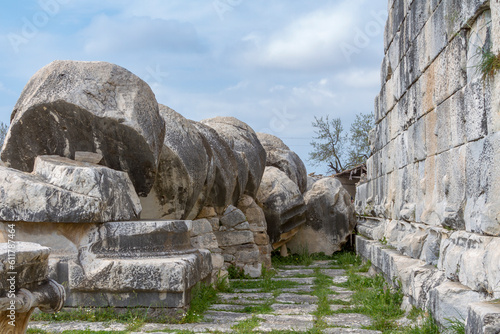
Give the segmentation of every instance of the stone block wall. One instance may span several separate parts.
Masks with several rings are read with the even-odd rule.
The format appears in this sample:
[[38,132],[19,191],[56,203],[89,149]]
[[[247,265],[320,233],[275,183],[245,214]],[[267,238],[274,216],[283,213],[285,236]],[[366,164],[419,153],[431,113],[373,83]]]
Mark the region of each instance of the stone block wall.
[[[424,266],[432,266],[445,276],[445,282],[456,284],[475,295],[469,302],[498,298],[500,294],[500,272],[496,261],[500,229],[500,75],[484,78],[479,69],[483,55],[487,50],[496,55],[500,50],[500,3],[496,1],[474,0],[389,0],[389,14],[385,32],[385,55],[381,70],[381,90],[375,101],[375,113],[376,125],[371,134],[372,155],[367,162],[367,181],[357,186],[356,210],[362,217],[358,229],[362,235],[359,250],[363,256],[375,260],[374,241],[383,249],[389,247],[398,253],[422,262]],[[424,291],[426,296],[439,298],[432,303],[445,305],[442,296],[451,296],[450,289],[444,287],[440,293],[439,284]],[[388,275],[387,267],[381,256],[377,268]],[[465,306],[459,313],[465,320],[468,311]],[[410,284],[406,292],[417,287]]]

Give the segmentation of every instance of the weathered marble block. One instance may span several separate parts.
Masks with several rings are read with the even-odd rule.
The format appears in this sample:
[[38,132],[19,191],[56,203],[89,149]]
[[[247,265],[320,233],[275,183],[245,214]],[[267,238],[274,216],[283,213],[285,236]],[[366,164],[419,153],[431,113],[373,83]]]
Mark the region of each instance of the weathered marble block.
[[98,225],[87,234],[87,241],[80,246],[78,258],[68,261],[68,286],[70,293],[66,305],[71,307],[86,306],[110,306],[119,308],[134,307],[169,309],[169,313],[175,313],[175,310],[184,309],[190,304],[190,292],[195,284],[210,276],[212,269],[211,256],[208,250],[192,248],[190,239],[191,221],[131,221],[129,222],[112,222]]

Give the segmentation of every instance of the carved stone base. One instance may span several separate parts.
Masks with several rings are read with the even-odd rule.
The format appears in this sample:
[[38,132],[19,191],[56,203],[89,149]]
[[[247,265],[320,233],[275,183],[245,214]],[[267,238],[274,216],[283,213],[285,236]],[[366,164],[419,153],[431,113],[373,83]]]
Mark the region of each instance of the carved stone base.
[[89,235],[89,244],[80,248],[78,260],[68,262],[68,285],[70,292],[65,307],[93,306],[98,307],[140,307],[185,309],[189,305],[191,288],[197,283],[210,276],[212,270],[211,255],[208,250],[197,250],[191,247],[189,235],[191,228],[191,221],[133,221],[129,222],[115,222],[103,224]]

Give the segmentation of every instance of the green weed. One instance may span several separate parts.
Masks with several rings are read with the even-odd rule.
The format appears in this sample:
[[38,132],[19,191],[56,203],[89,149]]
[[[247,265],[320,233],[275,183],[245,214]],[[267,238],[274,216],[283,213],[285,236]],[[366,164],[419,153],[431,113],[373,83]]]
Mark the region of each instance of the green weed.
[[242,312],[244,313],[255,314],[263,314],[272,313],[273,311],[274,310],[270,307],[274,301],[274,300],[267,302],[263,304],[255,305],[251,305],[245,306],[245,307]]
[[362,259],[357,255],[353,252],[349,251],[343,251],[332,254],[332,258],[333,260],[332,265],[336,265],[340,268],[347,269],[354,267],[358,267],[363,264],[362,263]]
[[228,267],[227,272],[228,270],[229,279],[251,279],[251,277],[249,275],[245,274],[244,270],[233,265],[232,265]]
[[259,280],[239,281],[231,281],[231,289],[259,289],[259,292],[272,292],[276,290],[288,288],[293,288],[298,286],[299,284],[295,282],[284,280],[278,280],[274,281],[271,279],[263,279]]
[[352,300],[355,307],[349,310],[339,310],[335,312],[356,312],[370,316],[373,320],[373,324],[368,328],[376,330],[386,330],[395,328],[394,320],[401,317],[404,313],[400,308],[403,296],[400,290],[393,291],[385,281],[383,277],[379,275],[372,277],[365,277],[350,273],[348,282],[337,285],[346,287],[355,292],[352,296]]
[[304,250],[298,254],[292,254],[283,258],[279,253],[273,252],[271,259],[274,267],[279,267],[288,265],[307,266],[311,265],[314,261],[310,254],[309,254],[307,250]]
[[263,320],[255,316],[251,318],[246,320],[244,320],[233,326],[231,328],[235,330],[236,333],[241,334],[253,333],[253,329],[259,326],[260,322],[263,321]]
[[315,261],[323,261],[332,260],[332,256],[325,255],[323,252],[310,254],[307,248],[303,248],[299,253],[294,254],[284,257],[281,256],[279,250],[275,250],[272,254],[272,262],[273,266],[278,268],[284,266],[292,265],[299,266],[309,266]]
[[125,334],[129,332],[127,331],[100,331],[82,330],[66,330],[60,333],[63,334]]
[[483,48],[479,48],[479,56],[481,57],[480,61],[478,65],[478,70],[482,77],[483,81],[487,80],[488,78],[492,78],[497,73],[500,68],[500,54],[495,54],[490,50]]
[[221,276],[219,271],[219,273],[218,277],[215,283],[215,289],[220,292],[233,292],[233,290],[229,281],[228,276],[229,275],[225,275]]
[[447,332],[447,333],[460,334],[465,334],[465,320],[451,319],[444,319],[448,321]]
[[192,289],[192,297],[190,307],[188,311],[184,317],[181,322],[184,323],[191,323],[198,322],[203,319],[203,315],[209,308],[213,304],[217,301],[217,290],[212,286],[207,284],[199,283]]
[[408,312],[407,318],[411,320],[416,321],[418,317],[422,316],[424,313],[425,312],[421,309],[417,308],[413,306],[409,313]]
[[[102,331],[82,330],[64,330],[66,331],[59,332],[57,333],[64,334],[126,334],[130,332],[126,331]],[[45,330],[39,329],[28,328],[26,331],[26,334],[55,334],[54,332],[50,332]]]
[[420,326],[414,326],[407,328],[403,329],[402,333],[405,334],[439,334],[440,332],[439,326],[437,324],[433,318],[429,314],[425,319],[424,323]]
[[67,321],[77,321],[104,322],[115,321],[121,323],[133,324],[151,321],[158,323],[167,323],[172,321],[172,318],[168,316],[153,316],[148,315],[148,310],[143,308],[129,308],[123,311],[119,311],[111,307],[79,307],[81,308],[69,309],[65,309],[57,313],[50,314],[39,312],[41,313],[32,314],[30,320],[33,321],[54,321],[58,322]]
[[315,278],[314,282],[315,286],[312,294],[318,298],[318,305],[317,310],[313,313],[316,317],[314,328],[319,331],[327,327],[327,325],[323,318],[325,316],[332,314],[330,307],[329,295],[331,294],[330,286],[332,286],[332,278],[320,272],[321,271],[317,268],[313,271],[315,271]]

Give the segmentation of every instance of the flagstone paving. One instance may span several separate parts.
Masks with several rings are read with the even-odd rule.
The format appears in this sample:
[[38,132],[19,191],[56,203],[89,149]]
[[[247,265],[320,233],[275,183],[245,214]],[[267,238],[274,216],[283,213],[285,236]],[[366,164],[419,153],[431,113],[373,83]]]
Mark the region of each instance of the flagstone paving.
[[[175,332],[190,333],[238,333],[238,326],[242,326],[246,322],[254,321],[253,333],[264,333],[274,331],[284,331],[302,333],[312,329],[319,320],[315,314],[318,309],[318,297],[313,295],[315,288],[315,277],[318,272],[330,278],[333,283],[341,283],[347,281],[346,270],[338,269],[331,269],[331,261],[317,261],[307,267],[295,266],[283,266],[272,280],[273,282],[286,281],[295,282],[296,286],[271,292],[262,292],[253,284],[251,289],[235,289],[233,293],[218,293],[218,303],[214,304],[204,315],[203,322],[187,324],[163,324],[147,323],[129,334],[135,334]],[[353,313],[339,313],[325,316],[320,319],[328,328],[321,329],[323,333],[340,334],[346,333],[359,334],[373,334],[382,332],[363,329],[371,324],[371,319],[365,315]],[[42,329],[50,333],[60,333],[66,330],[112,331],[126,331],[127,324],[103,322],[71,322],[31,322],[28,328],[37,329]],[[328,300],[340,300],[346,302],[350,301],[353,292],[341,287],[331,286],[329,288],[332,294],[328,296]],[[339,305],[334,303],[330,305],[330,310],[346,312],[351,306]],[[265,310],[264,313],[244,313],[249,310]],[[238,280],[244,282],[256,282],[256,280]]]

